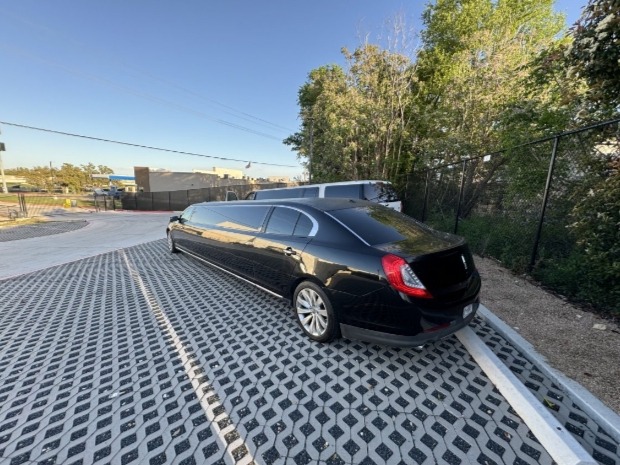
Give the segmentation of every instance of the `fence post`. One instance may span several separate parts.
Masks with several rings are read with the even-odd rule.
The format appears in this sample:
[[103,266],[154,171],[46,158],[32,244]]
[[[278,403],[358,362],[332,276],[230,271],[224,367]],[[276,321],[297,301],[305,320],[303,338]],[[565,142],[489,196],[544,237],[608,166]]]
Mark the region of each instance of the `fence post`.
[[463,160],[463,166],[461,176],[461,182],[458,201],[456,212],[455,224],[454,229],[454,234],[456,234],[458,229],[459,218],[462,199],[463,195],[465,178],[465,172],[467,160]]
[[18,193],[18,199],[20,207],[21,212],[23,212],[23,216],[26,217],[28,216],[27,208],[26,207],[25,194],[21,193]]
[[559,136],[554,137],[554,143],[550,162],[548,170],[548,174],[546,182],[541,210],[538,224],[534,243],[530,260],[528,267],[528,273],[531,273],[535,263],[543,224],[548,200],[548,196],[551,184],[559,141]]
[[429,186],[429,182],[430,174],[431,170],[429,169],[427,172],[425,183],[425,189],[423,205],[422,213],[421,218],[421,222],[424,222],[426,217],[427,205]]
[[151,203],[151,211],[154,211],[154,205],[153,192],[150,193]]
[[133,210],[138,210],[138,193],[136,193],[138,192],[134,193],[134,197],[135,209]]

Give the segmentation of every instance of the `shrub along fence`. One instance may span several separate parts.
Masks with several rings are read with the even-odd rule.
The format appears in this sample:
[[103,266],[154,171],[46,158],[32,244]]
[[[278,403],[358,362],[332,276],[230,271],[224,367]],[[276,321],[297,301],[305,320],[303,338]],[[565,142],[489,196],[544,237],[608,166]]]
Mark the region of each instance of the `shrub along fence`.
[[286,187],[290,184],[284,183],[264,183],[262,184],[244,184],[195,189],[173,191],[151,192],[123,193],[120,198],[122,209],[128,210],[165,211],[180,211],[195,203],[217,201],[222,201],[226,200],[226,192],[231,191],[236,193],[239,199],[243,199],[250,191],[256,190]]
[[578,300],[620,315],[620,120],[614,120],[527,143],[505,150],[469,158],[453,163],[414,172],[408,175],[405,199],[405,212],[437,229],[466,236],[473,253],[498,259],[503,265],[519,273],[529,273],[546,287]]

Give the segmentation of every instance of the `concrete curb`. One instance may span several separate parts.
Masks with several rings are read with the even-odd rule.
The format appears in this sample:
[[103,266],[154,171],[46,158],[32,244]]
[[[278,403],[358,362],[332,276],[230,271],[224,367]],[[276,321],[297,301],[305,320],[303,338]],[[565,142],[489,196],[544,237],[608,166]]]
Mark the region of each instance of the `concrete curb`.
[[596,465],[597,463],[576,440],[521,382],[512,372],[486,345],[471,328],[467,327],[455,332],[459,340],[478,364],[484,372],[526,424],[555,462],[565,465]]
[[480,305],[477,314],[490,326],[501,335],[517,349],[534,365],[564,391],[579,408],[585,412],[611,437],[616,441],[620,443],[620,417],[584,387],[549,365],[546,358],[538,353],[532,345],[508,325],[484,306]]

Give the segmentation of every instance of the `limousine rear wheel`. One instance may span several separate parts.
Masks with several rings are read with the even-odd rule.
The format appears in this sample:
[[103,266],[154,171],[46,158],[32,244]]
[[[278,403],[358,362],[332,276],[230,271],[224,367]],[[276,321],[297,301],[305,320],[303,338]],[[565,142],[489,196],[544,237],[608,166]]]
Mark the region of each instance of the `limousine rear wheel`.
[[293,300],[298,322],[306,335],[315,341],[320,342],[328,342],[332,340],[337,336],[339,327],[338,322],[329,298],[319,286],[309,281],[303,281],[296,289]]
[[174,241],[172,237],[171,232],[168,232],[167,236],[167,240],[168,248],[170,253],[176,253],[179,251],[178,250],[175,245]]

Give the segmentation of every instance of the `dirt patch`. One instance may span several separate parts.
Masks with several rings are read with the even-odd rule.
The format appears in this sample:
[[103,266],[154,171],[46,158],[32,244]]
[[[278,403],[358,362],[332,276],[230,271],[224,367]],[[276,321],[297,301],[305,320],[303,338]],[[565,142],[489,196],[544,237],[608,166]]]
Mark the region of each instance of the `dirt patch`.
[[26,225],[30,225],[48,221],[48,218],[40,218],[27,218],[23,219],[19,218],[14,220],[4,219],[6,218],[0,218],[0,229],[6,229]]
[[[606,320],[595,314],[586,311],[549,292],[503,268],[494,260],[476,257],[476,264],[484,281],[480,299],[491,311],[520,333],[541,354],[547,358],[551,366],[559,370],[585,387],[619,415],[620,413],[620,332],[620,327],[612,321]],[[605,330],[594,329],[594,325],[605,325]]]

